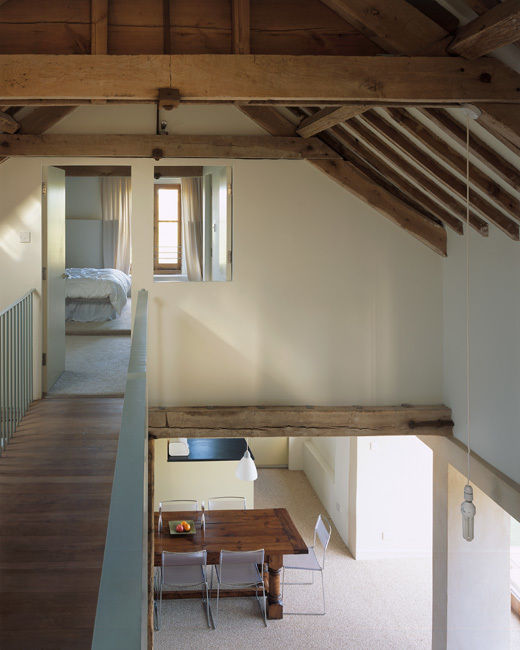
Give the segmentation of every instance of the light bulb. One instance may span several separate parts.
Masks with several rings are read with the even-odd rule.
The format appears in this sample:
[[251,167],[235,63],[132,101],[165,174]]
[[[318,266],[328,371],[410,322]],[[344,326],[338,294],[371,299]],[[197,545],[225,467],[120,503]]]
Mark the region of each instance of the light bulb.
[[474,519],[476,512],[476,508],[473,502],[473,489],[469,484],[464,487],[464,500],[461,505],[463,538],[467,541],[472,541],[474,537]]

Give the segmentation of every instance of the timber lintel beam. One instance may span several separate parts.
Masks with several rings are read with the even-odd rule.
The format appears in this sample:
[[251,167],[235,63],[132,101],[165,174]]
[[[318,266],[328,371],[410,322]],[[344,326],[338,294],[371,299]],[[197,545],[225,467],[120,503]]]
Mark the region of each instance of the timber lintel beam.
[[386,435],[422,435],[453,436],[453,425],[450,408],[442,405],[426,406],[404,406],[376,407],[349,406],[343,407],[301,406],[271,406],[181,407],[149,408],[149,434],[151,438],[186,437],[244,437],[295,436],[363,436]]

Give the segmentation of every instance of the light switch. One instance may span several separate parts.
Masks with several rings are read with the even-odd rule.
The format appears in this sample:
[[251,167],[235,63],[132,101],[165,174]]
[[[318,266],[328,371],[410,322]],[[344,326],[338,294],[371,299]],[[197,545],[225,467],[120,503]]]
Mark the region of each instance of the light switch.
[[20,243],[31,243],[31,232],[29,231],[23,231],[19,233],[19,239]]

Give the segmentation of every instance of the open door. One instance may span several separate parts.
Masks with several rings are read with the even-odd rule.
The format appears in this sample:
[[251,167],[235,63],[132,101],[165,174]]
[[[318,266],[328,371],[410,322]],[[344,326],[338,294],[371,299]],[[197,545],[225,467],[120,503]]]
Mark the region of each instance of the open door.
[[204,279],[210,279],[214,281],[222,281],[231,280],[232,257],[232,188],[231,167],[218,167],[204,167],[204,186],[205,236],[205,247],[204,264],[206,272]]
[[43,224],[43,295],[44,315],[43,338],[43,391],[47,393],[65,370],[65,171],[54,167],[46,167],[44,171],[44,177],[42,207]]

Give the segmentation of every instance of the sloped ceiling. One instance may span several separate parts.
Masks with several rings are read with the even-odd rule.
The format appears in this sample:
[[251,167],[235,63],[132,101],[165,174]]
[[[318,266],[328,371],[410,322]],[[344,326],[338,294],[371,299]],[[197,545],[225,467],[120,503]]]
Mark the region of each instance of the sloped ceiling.
[[[0,4],[0,54],[28,53],[45,54],[103,53],[114,54],[251,52],[260,54],[373,55],[388,53],[406,55],[495,56],[520,72],[520,10],[515,2],[501,3],[497,0],[430,0],[426,2],[398,0],[256,0],[252,2],[233,0],[100,0],[6,0]],[[312,163],[438,252],[445,255],[445,246],[438,245],[438,230],[448,228],[462,235],[467,221],[484,238],[492,227],[513,240],[520,241],[520,112],[516,105],[485,105],[470,119],[463,107],[403,106],[345,106],[255,107],[246,105],[238,107],[271,135],[316,136],[342,156],[341,161]],[[38,134],[46,131],[74,110],[73,106],[27,108],[4,106],[0,108],[0,131]],[[466,125],[470,131],[470,211],[466,213]]]

